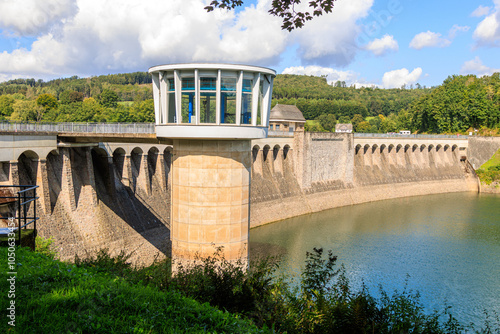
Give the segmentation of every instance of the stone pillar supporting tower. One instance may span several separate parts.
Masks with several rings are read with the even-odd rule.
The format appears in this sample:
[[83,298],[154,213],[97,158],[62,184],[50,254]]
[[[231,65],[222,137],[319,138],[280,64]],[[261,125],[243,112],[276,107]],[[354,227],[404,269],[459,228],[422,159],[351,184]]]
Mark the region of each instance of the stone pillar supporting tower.
[[157,138],[173,139],[171,233],[174,268],[179,264],[189,264],[198,256],[202,258],[213,255],[216,249],[222,247],[225,259],[232,261],[241,260],[244,264],[248,259],[248,245],[250,204],[249,199],[252,158],[250,139],[267,138],[272,87],[275,71],[256,66],[200,63],[194,64],[161,65],[150,68],[152,74]]
[[214,247],[224,246],[225,257],[229,259],[248,258],[249,201],[251,159],[250,150],[250,141],[230,141],[174,140],[174,152],[172,194],[172,258],[195,259],[196,255],[207,256],[214,253]]

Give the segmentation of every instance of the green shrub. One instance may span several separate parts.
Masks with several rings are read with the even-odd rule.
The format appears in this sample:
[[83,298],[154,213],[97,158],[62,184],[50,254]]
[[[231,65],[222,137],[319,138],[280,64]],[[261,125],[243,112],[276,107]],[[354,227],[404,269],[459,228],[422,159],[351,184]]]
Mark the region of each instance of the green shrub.
[[35,251],[46,256],[52,259],[55,259],[57,255],[57,251],[53,249],[52,245],[54,241],[53,240],[52,238],[46,239],[40,236],[36,236],[35,243]]
[[260,326],[272,323],[271,317],[273,308],[277,307],[273,294],[276,288],[272,281],[272,277],[277,267],[271,263],[272,259],[266,259],[252,263],[250,267],[241,261],[231,262],[224,258],[223,248],[217,248],[213,256],[205,258],[198,258],[197,262],[189,266],[180,265],[168,284],[168,289],[180,291],[184,294],[201,302],[207,302],[212,305],[230,312],[242,314],[251,319]]
[[500,181],[500,170],[495,170],[500,166],[494,166],[489,168],[488,170],[480,169],[479,168],[476,172],[478,176],[481,181],[482,182],[488,185],[489,185],[494,182],[499,181]]
[[491,166],[487,169],[490,171],[499,171],[500,173],[500,165],[494,165],[496,166]]
[[[172,276],[169,260],[157,261],[150,266],[138,269],[129,263],[130,254],[121,253],[111,257],[105,249],[83,259],[77,257],[74,264],[61,262],[47,256],[30,252],[20,247],[16,254],[18,277],[16,283],[17,297],[23,304],[16,321],[33,332],[105,332],[114,333],[137,332],[159,333],[168,332],[269,332],[296,333],[500,333],[500,320],[497,313],[487,314],[485,324],[478,330],[473,325],[463,326],[450,314],[450,306],[430,314],[425,313],[418,293],[405,288],[390,295],[380,287],[380,298],[375,298],[364,286],[359,290],[353,290],[343,266],[336,267],[337,257],[319,248],[307,253],[305,266],[298,281],[276,275],[278,266],[275,259],[264,259],[253,262],[249,267],[241,261],[232,262],[225,259],[221,248],[217,249],[213,256],[199,260],[194,265],[187,267],[179,266]],[[5,272],[0,274],[0,288],[7,290]],[[259,329],[240,317],[250,319]],[[210,306],[214,306],[230,313],[217,311]],[[0,300],[5,304],[6,294]],[[50,246],[50,239],[44,242]],[[196,302],[184,296],[192,297]]]
[[[142,284],[134,284],[100,268],[97,263],[105,263],[109,269],[115,264],[122,268],[121,260],[115,261],[103,258],[98,262],[84,261],[78,265],[62,262],[20,247],[16,251],[17,276],[16,281],[16,327],[9,326],[6,320],[0,321],[0,333],[171,333],[256,333],[263,332],[248,321],[227,312],[220,311],[207,304],[201,304],[174,291],[161,291],[155,287]],[[0,289],[8,292],[7,274],[5,270],[0,273]],[[10,304],[6,292],[0,298],[1,306]],[[0,257],[7,258],[7,248],[0,248]]]

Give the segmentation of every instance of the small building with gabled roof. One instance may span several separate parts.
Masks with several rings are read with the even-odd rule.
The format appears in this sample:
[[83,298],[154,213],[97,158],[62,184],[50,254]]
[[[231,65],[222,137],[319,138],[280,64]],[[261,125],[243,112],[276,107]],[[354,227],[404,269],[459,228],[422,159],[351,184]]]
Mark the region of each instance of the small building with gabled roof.
[[271,131],[281,131],[285,132],[304,131],[304,125],[306,121],[301,111],[294,105],[276,104],[274,108],[271,109],[270,113],[269,126]]

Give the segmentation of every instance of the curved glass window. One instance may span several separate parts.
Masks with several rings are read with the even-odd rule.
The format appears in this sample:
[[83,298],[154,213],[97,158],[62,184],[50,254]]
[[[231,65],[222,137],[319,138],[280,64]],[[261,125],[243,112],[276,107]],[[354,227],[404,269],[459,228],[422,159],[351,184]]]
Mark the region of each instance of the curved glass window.
[[220,123],[231,124],[236,124],[236,78],[230,77],[222,77],[221,80],[221,98]]
[[168,102],[168,118],[167,122],[170,123],[176,123],[176,119],[175,100],[175,88],[174,79],[173,78],[167,80],[168,88],[167,96]]
[[195,123],[195,107],[194,103],[195,93],[195,81],[193,77],[188,77],[186,78],[182,78],[182,94],[181,105],[182,123]]
[[257,120],[256,124],[259,125],[261,125],[261,119],[263,100],[263,82],[261,77],[257,98],[258,103],[257,116]]
[[200,77],[200,123],[216,123],[216,97],[217,79],[213,77]]
[[252,101],[252,94],[253,80],[249,79],[243,79],[242,95],[241,118],[240,123],[243,124],[251,124]]

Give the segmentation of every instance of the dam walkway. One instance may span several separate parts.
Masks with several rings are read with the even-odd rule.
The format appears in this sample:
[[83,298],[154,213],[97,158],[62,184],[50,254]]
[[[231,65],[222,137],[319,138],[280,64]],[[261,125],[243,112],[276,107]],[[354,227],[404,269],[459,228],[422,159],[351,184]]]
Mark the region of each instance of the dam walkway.
[[[148,135],[155,134],[155,123],[105,123],[83,122],[8,122],[4,121],[0,123],[0,133],[5,132],[39,132],[56,133],[109,134],[144,134]],[[468,139],[470,136],[460,135],[440,135],[418,134],[403,135],[396,133],[353,133],[354,138],[362,139],[363,138],[392,138],[415,139]],[[293,137],[293,132],[277,131],[269,130],[269,136],[274,137]]]

